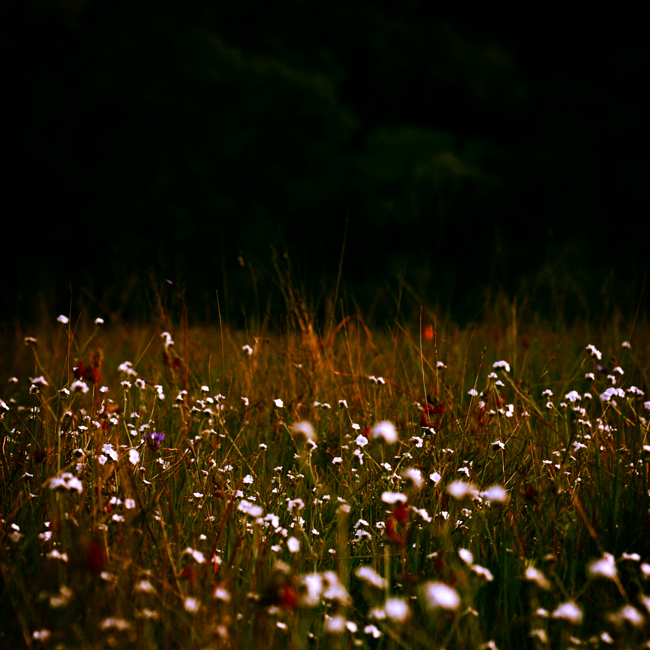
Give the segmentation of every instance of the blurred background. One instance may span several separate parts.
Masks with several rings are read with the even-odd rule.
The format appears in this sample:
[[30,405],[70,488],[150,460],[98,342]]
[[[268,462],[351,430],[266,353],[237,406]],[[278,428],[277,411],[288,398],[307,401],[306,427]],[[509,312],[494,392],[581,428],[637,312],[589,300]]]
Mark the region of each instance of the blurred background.
[[45,311],[89,310],[95,315],[144,315],[147,291],[164,294],[166,277],[183,289],[193,318],[215,320],[217,291],[224,318],[237,324],[243,314],[264,314],[273,285],[273,250],[311,296],[330,290],[342,268],[341,296],[381,317],[401,300],[424,301],[461,320],[473,318],[490,295],[517,296],[541,313],[592,316],[615,305],[630,312],[645,306],[650,190],[647,89],[650,55],[644,22],[618,5],[605,14],[587,2],[530,7],[399,1],[176,2],[5,0],[0,11],[4,119],[0,122],[3,226],[1,307],[3,324],[41,318]]

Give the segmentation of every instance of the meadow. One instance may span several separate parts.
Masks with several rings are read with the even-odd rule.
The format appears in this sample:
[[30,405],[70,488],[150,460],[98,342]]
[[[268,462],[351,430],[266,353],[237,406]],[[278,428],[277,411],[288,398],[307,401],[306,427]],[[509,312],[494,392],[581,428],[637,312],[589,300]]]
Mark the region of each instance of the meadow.
[[650,502],[648,479],[650,338],[647,322],[614,318],[601,327],[584,321],[543,323],[508,305],[463,328],[426,310],[414,321],[369,326],[358,312],[320,321],[289,293],[286,319],[272,324],[266,319],[239,330],[216,324],[195,326],[160,311],[149,323],[102,322],[102,314],[66,314],[16,335],[1,366],[0,527],[0,646],[4,648],[367,648],[378,649],[641,648],[650,644]]

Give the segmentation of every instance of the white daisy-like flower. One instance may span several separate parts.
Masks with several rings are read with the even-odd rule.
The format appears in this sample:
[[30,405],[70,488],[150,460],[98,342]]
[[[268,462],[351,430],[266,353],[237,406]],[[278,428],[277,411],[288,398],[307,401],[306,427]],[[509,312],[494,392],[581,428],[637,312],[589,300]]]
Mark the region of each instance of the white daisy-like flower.
[[387,582],[376,570],[369,566],[361,566],[355,571],[355,575],[361,580],[378,589],[382,590],[389,586]]
[[374,439],[381,439],[388,444],[395,444],[398,440],[398,435],[395,427],[390,421],[382,421],[372,426],[371,433]]
[[200,564],[206,563],[205,557],[202,552],[189,547],[184,550],[183,554],[187,554],[191,555],[196,562]]
[[587,570],[590,577],[595,578],[604,578],[613,580],[617,577],[617,572],[614,555],[608,553],[604,553],[602,558],[592,561],[588,566]]
[[454,498],[458,500],[462,500],[468,498],[475,498],[478,494],[477,490],[474,484],[470,482],[466,482],[458,480],[451,483],[447,488],[447,492]]
[[134,591],[141,593],[155,593],[155,589],[149,580],[143,579],[134,586]]
[[348,621],[343,615],[339,614],[338,615],[332,616],[326,615],[324,624],[322,629],[328,634],[335,635],[344,633],[347,628]]
[[384,605],[384,609],[387,619],[400,623],[406,622],[410,615],[410,609],[407,601],[404,598],[392,597],[387,599]]
[[263,509],[258,505],[252,503],[244,499],[242,499],[239,504],[237,509],[242,512],[254,519],[260,518],[263,513]]
[[551,587],[551,583],[542,572],[530,564],[525,571],[525,579],[536,584],[540,588],[548,591]]
[[80,393],[85,394],[89,392],[89,388],[85,382],[81,380],[75,380],[70,386],[70,392],[75,393]]
[[375,625],[371,624],[364,627],[364,633],[367,634],[371,635],[376,639],[380,637],[381,637],[382,633]]
[[130,629],[131,625],[129,622],[121,618],[109,617],[102,620],[99,626],[101,630],[105,630],[114,629],[120,631],[124,631]]
[[509,500],[509,496],[507,491],[501,485],[495,485],[490,487],[486,490],[480,493],[480,496],[484,498],[488,503],[505,503]]
[[323,581],[323,593],[322,595],[325,600],[335,601],[343,605],[347,605],[352,602],[350,596],[338,575],[338,574],[331,570],[322,573]]
[[625,393],[622,388],[618,388],[610,387],[603,392],[600,396],[601,401],[610,402],[612,398],[615,397],[625,398]]
[[229,591],[222,586],[217,586],[214,591],[213,596],[216,600],[219,600],[225,603],[229,603],[231,600],[231,595]]
[[441,609],[451,611],[457,610],[460,604],[460,596],[454,589],[443,583],[434,581],[429,581],[424,583],[420,587],[420,593],[425,605],[429,609]]
[[315,442],[317,437],[314,429],[310,422],[306,421],[299,421],[301,422],[296,422],[291,425],[290,430],[294,439],[306,442],[310,441]]
[[200,602],[197,598],[189,596],[185,598],[184,603],[184,608],[187,612],[191,614],[197,614],[200,608]]
[[48,487],[53,490],[60,489],[69,490],[67,491],[75,490],[79,493],[83,492],[83,487],[81,481],[71,473],[63,472],[60,476],[49,479]]
[[492,582],[494,579],[493,575],[490,570],[485,567],[478,565],[474,564],[470,567],[473,572],[482,577],[488,582]]
[[50,553],[47,554],[47,557],[51,559],[58,560],[62,562],[67,563],[68,561],[68,557],[66,553],[60,553],[57,549],[53,549]]
[[130,361],[124,361],[117,369],[128,376],[137,376],[138,373],[134,370]]
[[624,606],[616,612],[610,613],[607,615],[607,619],[615,625],[620,626],[627,623],[633,627],[640,628],[644,625],[645,619],[641,613],[634,607],[628,604]]
[[401,475],[404,480],[412,484],[415,489],[420,490],[424,483],[424,481],[421,470],[416,468],[407,468],[402,471]]
[[559,605],[551,614],[552,619],[564,620],[574,625],[578,625],[582,622],[583,616],[582,611],[576,603],[571,601],[569,601]]
[[300,590],[300,605],[307,607],[316,607],[319,605],[323,590],[323,579],[320,573],[313,573],[300,576],[298,583]]
[[382,502],[389,504],[400,503],[407,503],[407,496],[402,493],[399,493],[387,491],[383,492],[381,498]]
[[585,348],[590,352],[590,354],[599,360],[601,360],[602,356],[602,353],[598,350],[596,349],[594,345],[590,344]]

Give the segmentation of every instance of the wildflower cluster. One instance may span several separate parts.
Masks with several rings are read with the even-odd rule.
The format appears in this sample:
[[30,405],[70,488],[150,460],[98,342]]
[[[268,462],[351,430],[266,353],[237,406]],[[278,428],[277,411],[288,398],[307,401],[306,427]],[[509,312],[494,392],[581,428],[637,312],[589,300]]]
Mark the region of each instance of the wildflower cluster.
[[[152,645],[163,632],[183,647],[283,647],[299,634],[314,647],[451,647],[501,648],[569,641],[574,645],[632,647],[646,642],[650,623],[650,552],[646,532],[650,503],[646,467],[650,452],[646,368],[624,344],[620,358],[603,367],[603,355],[594,345],[582,346],[574,362],[581,372],[541,385],[512,361],[496,359],[469,378],[461,358],[431,359],[431,391],[417,402],[418,383],[409,383],[425,352],[400,350],[404,371],[378,366],[366,349],[357,349],[359,367],[352,372],[349,340],[320,365],[318,377],[307,376],[295,344],[279,354],[276,347],[232,333],[225,340],[221,377],[188,354],[187,384],[171,332],[161,333],[151,354],[112,359],[109,348],[74,363],[65,374],[43,362],[37,337],[26,341],[39,363],[5,383],[0,402],[3,483],[0,526],[4,581],[20,598],[21,614],[10,633],[37,643],[72,644],[83,618],[87,644],[101,646]],[[61,317],[58,327],[73,335]]]

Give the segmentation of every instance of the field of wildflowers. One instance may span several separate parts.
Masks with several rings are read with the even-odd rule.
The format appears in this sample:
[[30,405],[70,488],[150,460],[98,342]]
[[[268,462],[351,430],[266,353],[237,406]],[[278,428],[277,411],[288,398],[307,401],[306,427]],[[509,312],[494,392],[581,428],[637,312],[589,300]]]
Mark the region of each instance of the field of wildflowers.
[[38,330],[19,333],[1,367],[0,524],[0,646],[4,648],[491,648],[648,648],[650,617],[649,388],[650,350],[647,324],[593,331],[587,324],[559,327],[492,320],[464,329],[438,321],[370,329],[360,317],[347,317],[323,331],[303,313],[294,326],[238,331],[217,327],[134,326],[62,316]]

